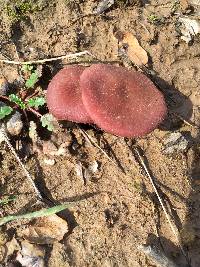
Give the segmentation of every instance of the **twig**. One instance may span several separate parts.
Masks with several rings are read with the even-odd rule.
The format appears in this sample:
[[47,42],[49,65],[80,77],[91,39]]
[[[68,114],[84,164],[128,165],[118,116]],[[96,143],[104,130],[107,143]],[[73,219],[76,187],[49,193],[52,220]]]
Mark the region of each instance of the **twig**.
[[33,187],[35,191],[35,192],[40,199],[42,199],[42,197],[39,191],[34,182],[29,173],[22,162],[18,156],[11,143],[10,142],[9,138],[8,137],[4,128],[4,126],[1,126],[0,129],[0,142],[3,141],[5,142],[15,157],[18,163],[21,167],[29,181]]
[[8,97],[6,96],[0,95],[0,98],[4,100],[10,101]]
[[17,61],[2,59],[0,59],[0,63],[4,63],[18,65],[25,65],[29,64],[27,65],[36,64],[41,64],[47,62],[55,61],[57,60],[61,60],[69,58],[74,58],[82,56],[87,55],[94,57],[89,51],[84,51],[82,52],[74,53],[61,56],[51,58],[43,59],[28,61]]
[[37,117],[42,117],[42,116],[39,112],[34,109],[30,107],[29,106],[28,110],[35,114]]
[[173,115],[177,117],[181,120],[187,125],[191,127],[193,127],[197,129],[200,128],[192,122],[189,121],[183,118],[181,115],[174,112],[171,112]]
[[108,160],[115,164],[115,166],[119,167],[118,166],[108,155],[97,143],[93,140],[91,136],[90,136],[82,129],[78,126],[77,126],[82,134],[88,142],[97,148],[105,155]]
[[169,215],[168,214],[163,201],[159,194],[159,193],[154,183],[153,179],[150,174],[146,165],[137,147],[134,148],[134,149],[136,153],[137,154],[140,161],[149,179],[156,194],[162,208],[166,218],[175,237],[177,241],[178,245],[180,248],[183,254],[186,258],[187,260],[187,256],[184,250],[180,240],[179,238],[179,234],[173,225],[173,224]]

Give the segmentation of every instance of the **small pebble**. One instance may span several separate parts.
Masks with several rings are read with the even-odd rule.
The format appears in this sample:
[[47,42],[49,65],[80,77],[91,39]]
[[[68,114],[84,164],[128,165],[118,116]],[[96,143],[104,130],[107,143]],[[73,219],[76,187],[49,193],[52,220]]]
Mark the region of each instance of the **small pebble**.
[[111,7],[114,3],[114,0],[102,0],[104,1],[100,1],[96,9],[95,9],[93,13],[97,15],[101,14]]
[[6,126],[8,133],[12,135],[12,136],[16,136],[20,134],[22,130],[23,126],[23,123],[21,119],[21,113],[20,113],[17,111],[16,111],[7,122],[6,125]]
[[38,137],[37,130],[37,126],[35,122],[34,121],[30,121],[29,132],[29,136],[32,140],[33,143],[36,143],[39,138]]
[[185,151],[188,147],[189,143],[189,140],[180,132],[174,132],[176,133],[172,133],[166,136],[163,141],[165,147],[163,151],[163,153],[167,154],[169,155],[174,153],[175,152],[181,152]]
[[8,94],[9,90],[9,84],[6,78],[2,77],[0,77],[0,95],[3,95],[4,96]]
[[51,166],[55,165],[55,163],[56,163],[54,159],[43,158],[45,159],[43,160],[44,164]]
[[56,146],[55,146],[53,142],[49,141],[44,141],[43,144],[43,152],[44,154],[53,156],[56,155],[56,154],[58,150]]
[[91,173],[95,173],[98,169],[99,165],[97,161],[93,161],[91,164],[90,166],[89,164],[88,171]]

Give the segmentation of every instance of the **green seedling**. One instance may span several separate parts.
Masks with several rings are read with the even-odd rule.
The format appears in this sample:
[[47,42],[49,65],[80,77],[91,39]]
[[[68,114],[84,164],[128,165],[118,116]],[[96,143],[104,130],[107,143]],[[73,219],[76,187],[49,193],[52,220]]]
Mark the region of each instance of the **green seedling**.
[[30,107],[39,108],[39,107],[44,105],[45,104],[45,100],[44,97],[33,97],[29,99],[27,103],[27,106]]
[[30,65],[26,64],[22,66],[21,71],[27,75],[28,77],[28,78],[25,83],[25,85],[28,89],[30,88],[34,88],[35,84],[39,81],[39,77],[40,78],[42,74],[41,72],[41,68],[38,66],[39,67],[35,69],[33,65]]
[[156,15],[154,14],[150,14],[152,15],[149,15],[147,19],[150,23],[154,24],[158,24],[162,22],[162,19]]
[[50,131],[53,131],[54,128],[53,123],[55,120],[56,119],[52,115],[48,113],[44,115],[42,115],[35,109],[37,109],[42,106],[46,103],[45,98],[40,96],[41,97],[32,97],[26,100],[27,99],[23,100],[19,96],[15,94],[12,94],[8,96],[10,97],[6,97],[4,96],[3,98],[10,102],[11,105],[13,103],[17,105],[17,107],[12,108],[11,106],[6,106],[8,105],[0,107],[0,120],[4,119],[7,116],[11,114],[14,109],[15,108],[21,108],[26,115],[26,111],[29,111],[33,113],[38,117],[40,118],[41,123],[43,127],[48,127],[46,128]]
[[28,80],[26,81],[25,86],[28,88],[34,88],[35,84],[37,83],[39,79],[39,75],[38,75],[37,71],[34,71],[30,76]]
[[38,108],[39,106],[43,106],[45,104],[45,100],[44,97],[33,97],[28,99],[28,101],[26,101],[26,98],[24,102],[20,97],[19,97],[15,94],[11,94],[10,96],[9,94],[9,100],[14,103],[18,105],[22,110],[29,109],[31,107]]
[[26,104],[24,102],[20,97],[15,94],[11,94],[10,96],[9,94],[9,100],[12,102],[16,104],[23,110],[26,108]]
[[[39,113],[38,108],[44,106],[46,102],[44,97],[42,96],[36,96],[39,92],[39,90],[33,92],[31,96],[30,95],[27,90],[24,90],[19,92],[19,94],[11,94],[7,97],[8,96],[0,96],[3,100],[5,100],[11,104],[6,106],[0,107],[0,120],[4,118],[12,113],[13,109],[20,108],[23,112],[27,119],[27,115],[26,112],[29,111],[33,113],[39,118],[41,122],[43,127],[47,127],[48,130],[51,131],[53,130],[53,121],[55,121],[55,119],[52,115],[47,113],[48,114],[43,115]],[[36,83],[37,83],[42,74],[42,66],[38,65],[36,69],[33,65],[29,64],[25,64],[21,67],[21,71],[25,78],[26,82],[25,81],[25,86],[27,89],[34,88]],[[15,104],[14,108],[13,104]]]

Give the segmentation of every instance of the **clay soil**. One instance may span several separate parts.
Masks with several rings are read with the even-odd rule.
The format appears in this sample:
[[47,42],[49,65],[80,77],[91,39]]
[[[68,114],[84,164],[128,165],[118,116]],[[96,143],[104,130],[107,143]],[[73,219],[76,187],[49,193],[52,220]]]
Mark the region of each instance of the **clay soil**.
[[[54,62],[46,65],[43,76],[44,80],[42,85],[45,90],[50,79],[63,66],[70,63],[89,65],[95,61],[111,63],[133,69],[137,68],[125,57],[119,54],[118,41],[115,37],[116,31],[129,32],[135,35],[143,48],[148,52],[149,64],[143,69],[165,95],[169,111],[167,118],[160,127],[145,137],[134,140],[126,140],[101,131],[89,125],[80,125],[109,156],[111,161],[97,148],[87,141],[75,124],[64,123],[56,133],[52,134],[40,127],[39,136],[47,148],[39,151],[33,148],[33,144],[28,136],[26,126],[21,136],[11,137],[11,141],[28,169],[46,200],[46,207],[69,201],[74,202],[73,206],[60,215],[68,222],[69,231],[62,240],[51,245],[45,245],[45,266],[104,267],[154,267],[159,265],[140,250],[139,245],[149,245],[163,252],[179,266],[200,267],[200,173],[199,129],[186,122],[189,121],[200,126],[200,119],[198,94],[200,81],[199,40],[197,36],[188,44],[180,38],[181,34],[177,29],[177,21],[180,14],[190,15],[192,11],[188,7],[185,0],[178,4],[174,13],[174,5],[180,1],[119,1],[102,15],[91,15],[98,2],[93,0],[79,1],[56,0],[58,1],[37,1],[42,3],[41,9],[32,13],[27,13],[25,18],[13,22],[3,7],[9,1],[1,1],[0,26],[0,54],[2,58],[17,60],[19,56],[25,60],[48,58],[86,50],[95,55],[95,59],[81,57],[75,60]],[[1,197],[16,195],[16,200],[1,207],[1,217],[11,214],[21,214],[39,209],[37,197],[5,143],[0,144],[0,187]],[[180,237],[179,243],[172,231],[150,182],[133,147],[138,146],[157,187],[169,215]],[[183,150],[176,150],[172,153],[166,155],[164,139],[177,131],[188,138],[188,147]],[[21,221],[6,224],[0,231],[8,241],[14,237],[18,239],[17,231],[24,225]],[[1,72],[11,83],[19,78],[18,67],[1,63],[0,68]],[[51,156],[48,144],[53,144],[58,147],[65,142],[67,152],[61,156]],[[14,254],[5,259],[2,252],[1,260],[4,267],[14,262]],[[158,23],[147,18],[155,13],[159,18]],[[46,159],[55,161],[53,165],[48,165]],[[181,243],[186,255],[181,252],[180,245]]]

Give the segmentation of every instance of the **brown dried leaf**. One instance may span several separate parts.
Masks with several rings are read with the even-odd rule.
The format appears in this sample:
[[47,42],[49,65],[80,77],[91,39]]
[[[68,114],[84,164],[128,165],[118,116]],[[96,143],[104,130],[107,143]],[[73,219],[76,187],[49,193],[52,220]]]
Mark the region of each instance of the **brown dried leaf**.
[[68,226],[67,222],[55,214],[47,217],[43,217],[36,219],[34,224],[33,224],[27,228],[21,231],[20,235],[24,238],[28,240],[33,243],[40,244],[52,244],[56,241],[60,241],[67,232],[68,230]]
[[148,57],[147,53],[140,45],[136,37],[131,33],[127,32],[126,34],[125,32],[122,40],[119,45],[122,47],[127,46],[126,49],[126,53],[130,60],[137,65],[140,66],[144,65],[148,63]]
[[6,247],[5,257],[4,261],[6,259],[16,251],[20,250],[20,245],[17,240],[13,237],[10,241],[6,243],[5,247]]

